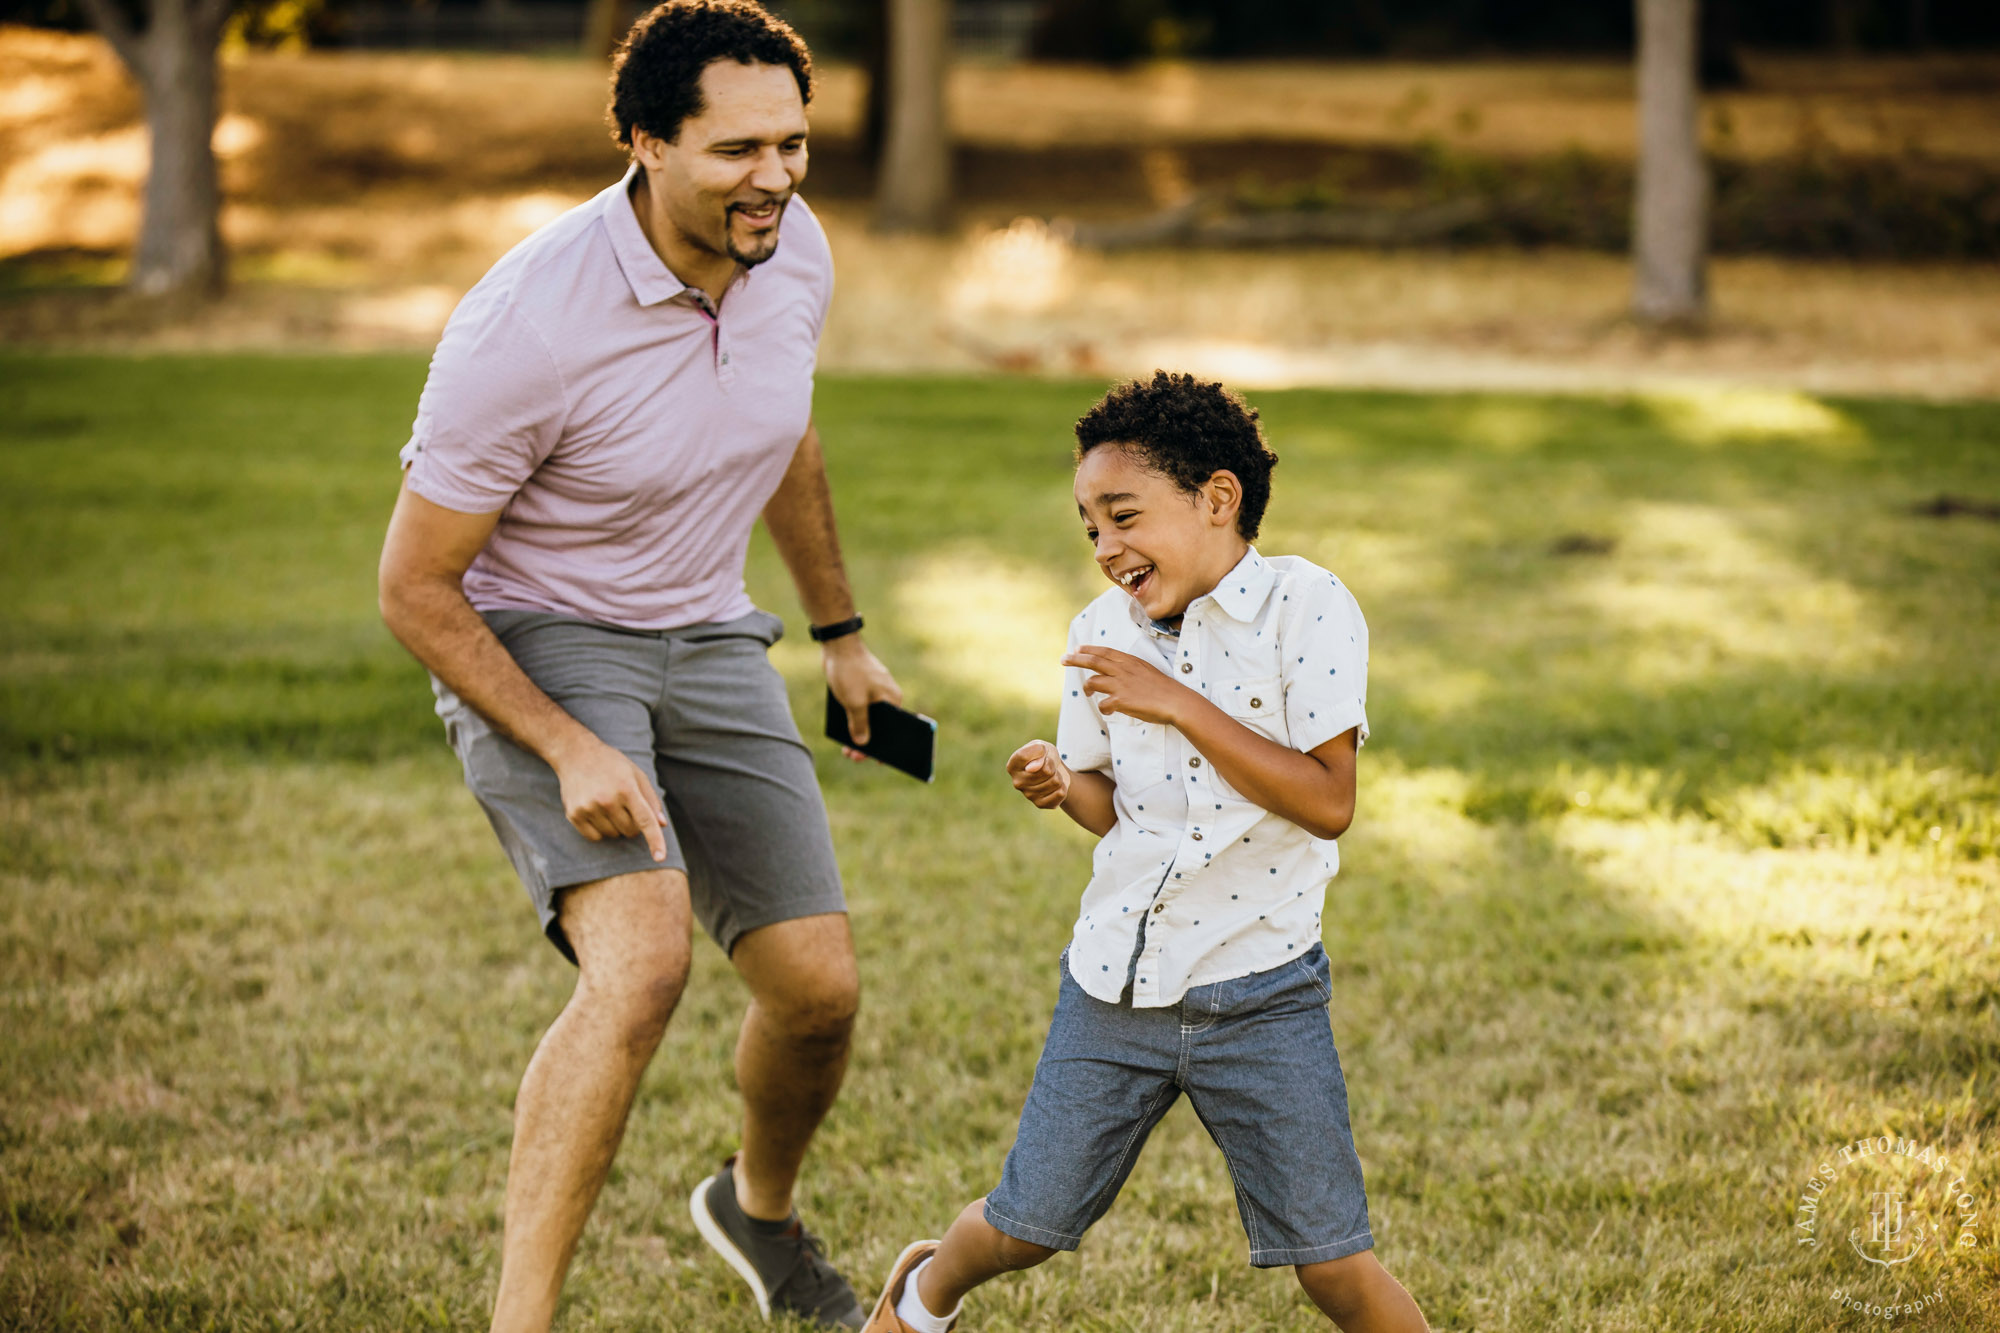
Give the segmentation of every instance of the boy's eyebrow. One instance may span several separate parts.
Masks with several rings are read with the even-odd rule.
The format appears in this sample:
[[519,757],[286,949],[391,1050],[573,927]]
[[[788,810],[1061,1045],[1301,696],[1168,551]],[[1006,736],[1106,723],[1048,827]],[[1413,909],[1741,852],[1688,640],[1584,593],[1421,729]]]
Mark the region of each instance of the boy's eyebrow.
[[[1134,493],[1126,492],[1117,492],[1113,493],[1103,493],[1094,498],[1099,506],[1108,506],[1121,501],[1133,501],[1141,498]],[[1080,504],[1079,511],[1083,510]]]

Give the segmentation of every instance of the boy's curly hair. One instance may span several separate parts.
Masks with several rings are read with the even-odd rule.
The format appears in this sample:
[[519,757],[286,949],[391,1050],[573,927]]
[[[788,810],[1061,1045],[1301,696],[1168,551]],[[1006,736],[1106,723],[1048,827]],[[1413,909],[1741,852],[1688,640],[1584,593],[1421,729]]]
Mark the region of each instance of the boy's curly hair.
[[1226,470],[1237,476],[1243,490],[1236,527],[1245,540],[1256,540],[1270,494],[1270,476],[1279,458],[1265,446],[1256,411],[1239,395],[1218,383],[1157,370],[1149,381],[1135,380],[1116,386],[1075,424],[1078,463],[1094,448],[1109,445],[1130,449],[1148,469],[1192,495],[1217,471]]
[[702,71],[716,59],[790,67],[804,102],[810,104],[812,93],[811,54],[792,28],[753,0],[665,0],[637,19],[613,58],[611,102],[607,114],[618,142],[629,147],[635,127],[668,142],[676,140],[683,121],[704,111],[699,82]]

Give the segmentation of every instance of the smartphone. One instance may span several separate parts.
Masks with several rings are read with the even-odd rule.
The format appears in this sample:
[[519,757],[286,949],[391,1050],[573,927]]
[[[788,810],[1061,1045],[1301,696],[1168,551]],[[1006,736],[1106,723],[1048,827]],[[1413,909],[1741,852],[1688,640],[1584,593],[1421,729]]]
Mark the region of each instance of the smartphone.
[[869,706],[870,741],[865,745],[855,745],[850,733],[846,711],[829,688],[827,696],[825,733],[828,738],[927,783],[934,779],[937,722],[930,717],[910,712],[884,701],[876,701]]

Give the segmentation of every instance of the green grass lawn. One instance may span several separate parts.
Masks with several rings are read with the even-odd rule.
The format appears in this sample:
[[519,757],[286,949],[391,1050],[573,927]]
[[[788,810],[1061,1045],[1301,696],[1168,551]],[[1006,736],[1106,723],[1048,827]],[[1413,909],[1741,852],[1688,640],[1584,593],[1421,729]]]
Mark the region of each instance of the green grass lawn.
[[[1911,512],[1940,493],[2000,501],[2000,407],[1811,399],[1767,392],[1613,399],[1300,393],[1255,394],[1281,459],[1263,550],[1307,554],[1352,584],[1372,625],[1372,690],[1359,811],[1326,912],[1334,1006],[1380,1253],[1442,1329],[1803,1330],[1884,1325],[1837,1304],[1945,1294],[1910,1327],[2000,1328],[1993,1220],[2000,1156],[2000,523]],[[0,357],[0,1324],[9,1328],[352,1329],[482,1326],[495,1277],[511,1101],[519,1070],[570,986],[444,748],[423,678],[374,617],[373,563],[424,364],[417,358],[58,358]],[[803,1206],[859,1286],[996,1180],[1056,990],[1056,960],[1088,868],[1087,838],[1011,794],[1002,757],[1049,729],[1066,617],[1100,587],[1069,500],[1068,424],[1101,386],[1030,381],[827,381],[818,402],[854,577],[876,646],[943,732],[935,787],[820,755],[868,987],[853,1074],[810,1162]],[[728,1055],[744,993],[706,945],[570,1280],[565,1327],[752,1330],[756,1310],[686,1220],[685,1193],[734,1143]],[[1313,1327],[1290,1275],[1249,1270],[1224,1165],[1184,1106],[1161,1127],[1120,1202],[1079,1254],[978,1293],[968,1329],[1187,1330]],[[1858,1185],[1809,1251],[1791,1226],[1805,1180],[1835,1147],[1874,1134],[1917,1139],[1963,1165],[1979,1245],[1889,1268],[1864,1265],[1842,1238],[1868,1220]],[[775,654],[811,727],[816,665],[777,560],[759,538],[751,590],[794,627]],[[1911,1218],[1957,1222],[1940,1177],[1911,1187]]]

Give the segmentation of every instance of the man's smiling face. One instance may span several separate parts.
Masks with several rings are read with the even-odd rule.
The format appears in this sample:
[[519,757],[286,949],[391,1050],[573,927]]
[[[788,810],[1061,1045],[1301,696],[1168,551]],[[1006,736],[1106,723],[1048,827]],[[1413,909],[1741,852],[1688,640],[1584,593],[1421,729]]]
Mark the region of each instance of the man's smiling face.
[[1074,485],[1075,498],[1100,569],[1136,600],[1151,619],[1168,623],[1182,615],[1193,600],[1209,592],[1242,557],[1248,546],[1234,528],[1241,487],[1232,472],[1218,471],[1198,492],[1190,493],[1146,467],[1136,449],[1109,444],[1089,450],[1078,465]]
[[699,81],[703,111],[684,120],[673,142],[635,130],[633,150],[646,171],[650,199],[679,242],[697,250],[750,267],[768,260],[777,250],[782,213],[807,172],[807,119],[796,76],[787,66],[718,59],[705,66]]

